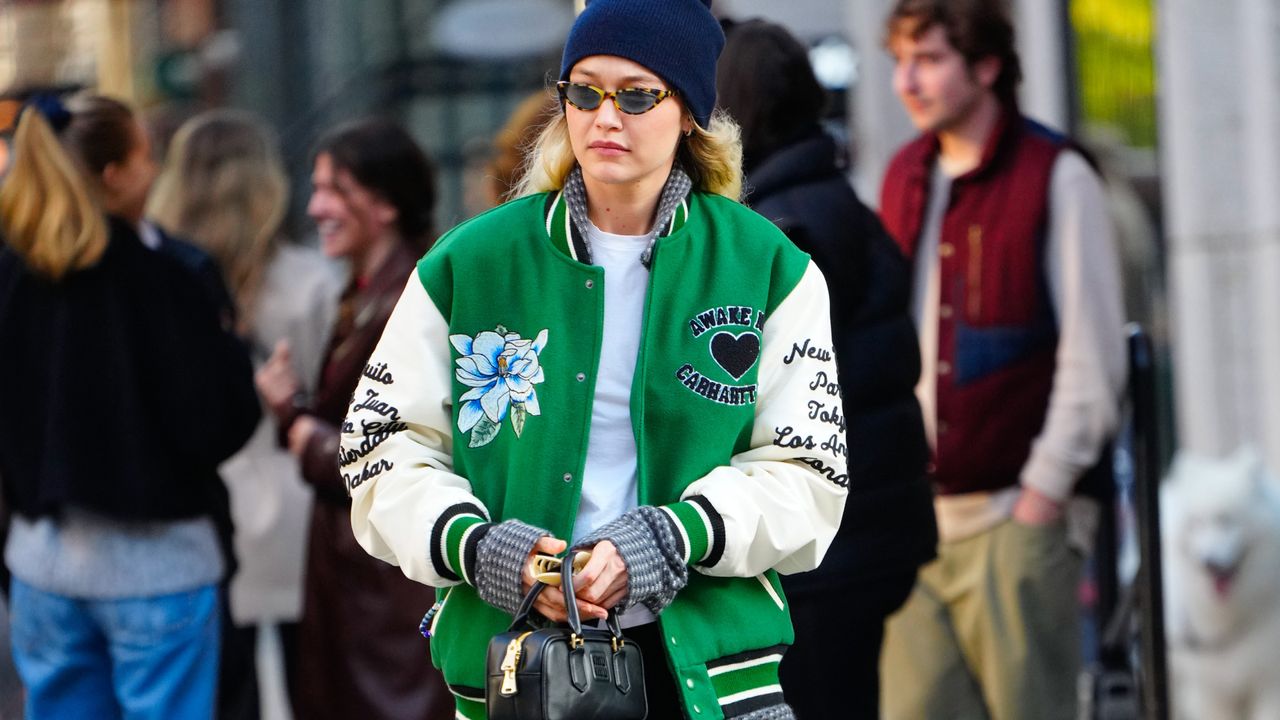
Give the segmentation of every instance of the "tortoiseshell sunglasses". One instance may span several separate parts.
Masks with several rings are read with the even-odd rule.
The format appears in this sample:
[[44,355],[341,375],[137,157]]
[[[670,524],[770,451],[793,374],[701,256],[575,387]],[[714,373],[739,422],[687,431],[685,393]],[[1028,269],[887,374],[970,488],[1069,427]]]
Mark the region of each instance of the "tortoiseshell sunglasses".
[[663,100],[677,93],[673,90],[662,90],[650,88],[624,88],[613,91],[608,91],[590,84],[561,81],[557,83],[557,89],[562,99],[580,110],[593,111],[600,107],[606,98],[611,98],[619,111],[627,114],[636,115],[648,112]]

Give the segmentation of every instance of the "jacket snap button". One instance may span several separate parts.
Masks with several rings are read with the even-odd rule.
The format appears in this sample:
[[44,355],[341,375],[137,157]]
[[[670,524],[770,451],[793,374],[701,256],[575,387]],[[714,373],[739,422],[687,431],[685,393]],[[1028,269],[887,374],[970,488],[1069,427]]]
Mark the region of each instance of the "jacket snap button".
[[672,636],[670,639],[672,645],[678,645],[677,640],[675,636]]
[[693,679],[687,679],[686,682],[687,687],[691,689],[694,688],[695,684]]
[[702,711],[698,705],[693,705],[693,709],[696,714],[701,714]]
[[585,287],[588,289],[592,289],[594,286],[594,281],[590,279],[589,279],[585,281]]
[[586,377],[585,373],[579,372],[576,376],[577,381],[581,382],[585,381]]
[[572,482],[573,478],[572,474],[570,473],[565,473],[563,477],[564,482],[568,483]]

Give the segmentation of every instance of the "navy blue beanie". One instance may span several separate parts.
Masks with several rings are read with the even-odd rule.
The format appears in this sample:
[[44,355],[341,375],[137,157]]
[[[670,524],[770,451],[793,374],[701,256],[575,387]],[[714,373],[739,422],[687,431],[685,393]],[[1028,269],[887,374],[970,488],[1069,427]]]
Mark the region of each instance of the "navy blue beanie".
[[567,80],[574,65],[583,58],[595,55],[613,55],[631,60],[654,72],[679,93],[681,99],[700,127],[707,129],[716,98],[716,63],[725,41],[720,25],[710,12],[710,0],[592,0],[578,17],[569,34],[563,54],[560,79]]

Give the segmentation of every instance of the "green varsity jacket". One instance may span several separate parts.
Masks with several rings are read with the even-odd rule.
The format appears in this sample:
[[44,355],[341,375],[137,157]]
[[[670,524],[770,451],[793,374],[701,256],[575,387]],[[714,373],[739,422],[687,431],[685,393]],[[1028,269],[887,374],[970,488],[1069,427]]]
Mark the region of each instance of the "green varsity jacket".
[[[777,664],[794,635],[777,574],[816,568],[839,525],[847,486],[844,437],[825,283],[817,268],[766,219],[723,197],[694,192],[683,203],[655,243],[630,404],[637,450],[639,504],[660,507],[673,519],[690,567],[690,581],[658,618],[671,667],[690,717],[731,717],[781,701]],[[352,524],[357,539],[370,554],[401,567],[408,577],[441,589],[430,649],[466,717],[483,717],[484,657],[489,639],[510,624],[509,616],[481,601],[473,587],[477,528],[514,517],[568,540],[577,513],[603,322],[603,269],[577,261],[581,248],[562,197],[556,193],[520,198],[467,221],[440,239],[418,264],[364,372],[344,425],[340,462],[352,502]]]

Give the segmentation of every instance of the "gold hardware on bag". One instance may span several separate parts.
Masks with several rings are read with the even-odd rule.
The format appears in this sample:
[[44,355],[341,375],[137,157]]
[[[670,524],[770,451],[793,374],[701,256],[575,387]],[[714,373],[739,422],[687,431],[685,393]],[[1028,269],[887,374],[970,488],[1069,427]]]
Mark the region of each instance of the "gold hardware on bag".
[[575,634],[571,634],[570,639],[570,643],[571,649],[577,649],[583,647],[585,643],[584,638]]
[[616,637],[612,637],[611,640],[613,652],[616,653],[623,647],[625,646],[625,640]]
[[[558,557],[538,553],[533,559],[532,570],[534,578],[540,582],[556,587],[561,585],[561,570],[563,559]],[[575,574],[582,571],[591,558],[591,553],[587,551],[577,551],[572,560],[573,571]]]
[[532,632],[526,632],[509,642],[506,652],[500,668],[503,672],[503,680],[500,691],[501,695],[506,696],[516,695],[517,691],[516,672],[518,666],[524,639],[529,636]]

